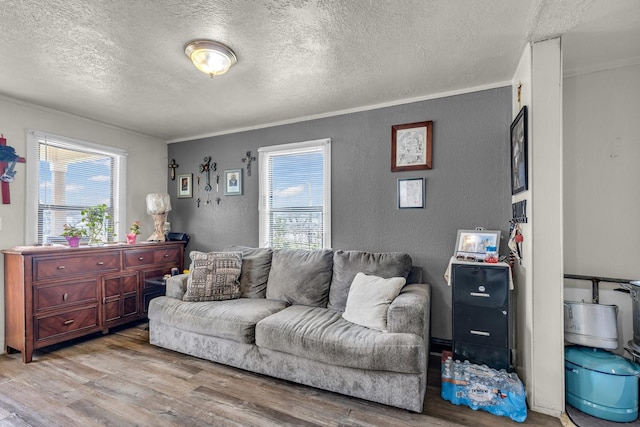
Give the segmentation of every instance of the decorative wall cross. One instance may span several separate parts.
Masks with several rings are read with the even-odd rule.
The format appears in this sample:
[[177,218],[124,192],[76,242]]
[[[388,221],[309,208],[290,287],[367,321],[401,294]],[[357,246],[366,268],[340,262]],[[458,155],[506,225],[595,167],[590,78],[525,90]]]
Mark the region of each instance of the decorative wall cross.
[[251,162],[256,160],[256,158],[251,156],[251,151],[247,151],[246,154],[246,158],[241,158],[242,162],[247,164],[247,176],[251,176]]
[[168,166],[170,169],[170,176],[171,180],[175,180],[175,169],[179,166],[176,162],[175,159],[172,159],[170,164]]
[[13,181],[16,173],[14,169],[16,162],[25,163],[25,159],[17,155],[14,148],[6,145],[6,140],[2,134],[0,134],[0,172],[3,174],[0,176],[1,184],[2,204],[10,204],[10,192],[9,183]]
[[206,183],[205,187],[205,191],[211,191],[212,188],[210,184],[210,171],[216,171],[217,167],[215,162],[211,164],[211,158],[212,157],[208,156],[204,158],[204,163],[200,165],[199,164],[199,169],[200,173],[205,173]]

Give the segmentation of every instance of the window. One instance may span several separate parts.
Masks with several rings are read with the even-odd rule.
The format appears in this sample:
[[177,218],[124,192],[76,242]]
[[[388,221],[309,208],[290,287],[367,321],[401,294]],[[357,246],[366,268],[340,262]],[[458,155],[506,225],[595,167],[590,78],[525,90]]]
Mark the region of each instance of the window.
[[116,230],[125,214],[124,209],[124,184],[126,176],[126,151],[30,130],[27,139],[27,198],[26,239],[27,244],[45,244],[66,242],[61,235],[64,224],[78,224],[81,220],[81,209],[106,203],[111,219],[104,237],[105,241],[113,238],[114,232],[125,234],[120,230]]
[[331,247],[331,186],[330,171],[331,143],[330,139],[318,140],[259,148],[260,182],[260,210],[259,241],[261,247],[318,249]]

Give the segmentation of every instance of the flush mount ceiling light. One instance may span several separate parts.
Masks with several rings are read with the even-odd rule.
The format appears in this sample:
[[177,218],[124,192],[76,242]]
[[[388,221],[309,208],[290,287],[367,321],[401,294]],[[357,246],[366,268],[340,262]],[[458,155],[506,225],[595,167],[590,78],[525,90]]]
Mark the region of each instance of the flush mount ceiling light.
[[197,68],[204,73],[208,74],[212,77],[218,75],[224,74],[233,65],[237,62],[237,57],[231,49],[220,43],[209,40],[196,40],[188,43],[185,47],[185,53]]

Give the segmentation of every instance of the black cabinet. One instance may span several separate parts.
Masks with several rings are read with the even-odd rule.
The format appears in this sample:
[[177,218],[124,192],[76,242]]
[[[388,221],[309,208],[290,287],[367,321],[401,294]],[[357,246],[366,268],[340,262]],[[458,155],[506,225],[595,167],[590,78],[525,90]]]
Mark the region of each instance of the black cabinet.
[[484,264],[453,263],[451,267],[451,281],[453,289],[453,346],[454,360],[467,360],[475,364],[484,364],[495,369],[511,370],[511,339],[513,325],[510,300],[509,281],[510,268],[505,264],[494,265]]

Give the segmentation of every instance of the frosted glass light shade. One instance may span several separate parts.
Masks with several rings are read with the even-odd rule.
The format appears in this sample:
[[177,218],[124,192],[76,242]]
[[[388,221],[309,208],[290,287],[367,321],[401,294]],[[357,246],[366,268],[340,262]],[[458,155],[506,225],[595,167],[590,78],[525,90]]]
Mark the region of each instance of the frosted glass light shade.
[[152,215],[155,214],[159,214],[169,212],[171,209],[170,198],[168,194],[156,193],[146,195],[147,213]]
[[212,77],[216,75],[224,74],[233,65],[237,62],[237,58],[233,51],[223,44],[214,41],[206,40],[198,40],[188,43],[185,47],[185,53],[197,68],[204,73],[208,74]]

